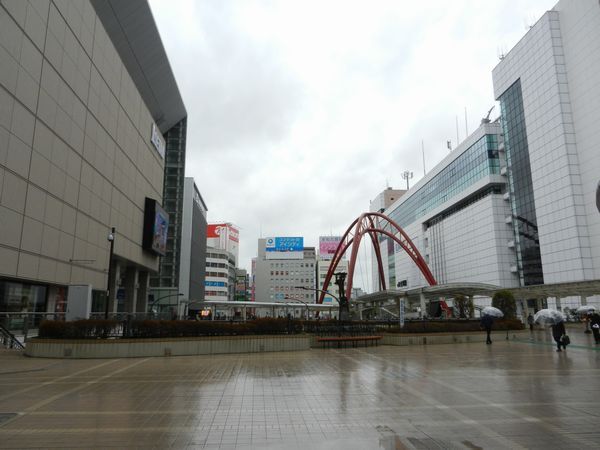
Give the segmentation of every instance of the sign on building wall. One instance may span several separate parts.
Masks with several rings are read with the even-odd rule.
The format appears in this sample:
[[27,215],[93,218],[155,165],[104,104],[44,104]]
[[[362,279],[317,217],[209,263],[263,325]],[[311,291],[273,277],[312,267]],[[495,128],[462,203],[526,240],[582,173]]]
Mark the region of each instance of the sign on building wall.
[[342,239],[342,236],[320,236],[319,239],[319,254],[322,259],[332,259]]
[[268,237],[265,241],[265,249],[266,259],[304,259],[304,250],[303,237]]
[[230,223],[218,223],[216,224],[208,224],[207,229],[207,246],[227,251],[233,254],[237,266],[237,261],[239,253],[239,229]]
[[161,206],[154,199],[146,198],[145,201],[144,222],[143,237],[143,248],[158,255],[165,256],[166,250],[169,221],[169,216]]
[[151,138],[150,140],[153,145],[163,160],[165,157],[165,147],[166,147],[164,139],[161,133],[156,124],[152,123]]

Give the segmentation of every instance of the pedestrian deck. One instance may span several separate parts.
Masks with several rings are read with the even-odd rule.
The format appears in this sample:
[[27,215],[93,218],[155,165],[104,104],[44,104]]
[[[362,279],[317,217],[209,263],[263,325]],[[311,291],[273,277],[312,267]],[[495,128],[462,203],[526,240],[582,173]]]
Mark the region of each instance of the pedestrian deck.
[[535,331],[533,338],[505,341],[501,332],[492,333],[494,343],[453,344],[416,347],[385,346],[341,349],[314,349],[301,352],[96,360],[53,360],[21,357],[18,352],[0,351],[0,448],[107,448],[314,449],[532,448],[563,449],[595,448],[600,440],[598,421],[600,414],[600,352],[590,336],[577,329],[568,329],[573,342],[566,352],[556,353],[548,331]]

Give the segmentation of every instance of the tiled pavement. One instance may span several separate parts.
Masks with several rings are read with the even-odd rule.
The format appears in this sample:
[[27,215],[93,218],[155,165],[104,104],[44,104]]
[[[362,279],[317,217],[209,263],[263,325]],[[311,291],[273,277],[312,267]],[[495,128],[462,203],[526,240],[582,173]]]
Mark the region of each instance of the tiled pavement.
[[565,352],[556,354],[546,331],[536,332],[534,340],[506,341],[498,332],[493,345],[465,344],[412,347],[385,346],[353,349],[317,349],[303,352],[109,360],[58,360],[25,358],[14,352],[0,352],[0,448],[115,448],[324,449],[539,448],[576,449],[600,447],[600,350],[580,328],[569,330],[574,344]]

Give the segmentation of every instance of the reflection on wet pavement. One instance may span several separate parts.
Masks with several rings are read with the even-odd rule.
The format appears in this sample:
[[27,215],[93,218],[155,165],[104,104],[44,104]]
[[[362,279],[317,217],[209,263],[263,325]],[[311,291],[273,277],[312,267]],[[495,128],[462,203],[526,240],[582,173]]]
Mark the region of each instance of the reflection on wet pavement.
[[570,332],[574,344],[565,352],[556,354],[546,331],[537,331],[533,340],[506,341],[497,336],[492,346],[465,344],[411,347],[384,346],[354,349],[318,349],[300,352],[112,360],[38,360],[0,351],[0,415],[7,420],[0,421],[0,448],[120,448],[321,449],[416,449],[445,448],[473,449],[518,448],[595,448],[600,440],[599,417],[600,353],[589,335],[576,328]]

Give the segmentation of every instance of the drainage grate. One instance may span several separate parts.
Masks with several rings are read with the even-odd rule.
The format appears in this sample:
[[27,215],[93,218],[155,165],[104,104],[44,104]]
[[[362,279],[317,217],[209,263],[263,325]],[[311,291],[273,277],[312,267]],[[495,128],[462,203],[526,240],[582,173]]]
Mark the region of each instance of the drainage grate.
[[6,423],[19,414],[15,413],[0,413],[0,426],[4,425]]

